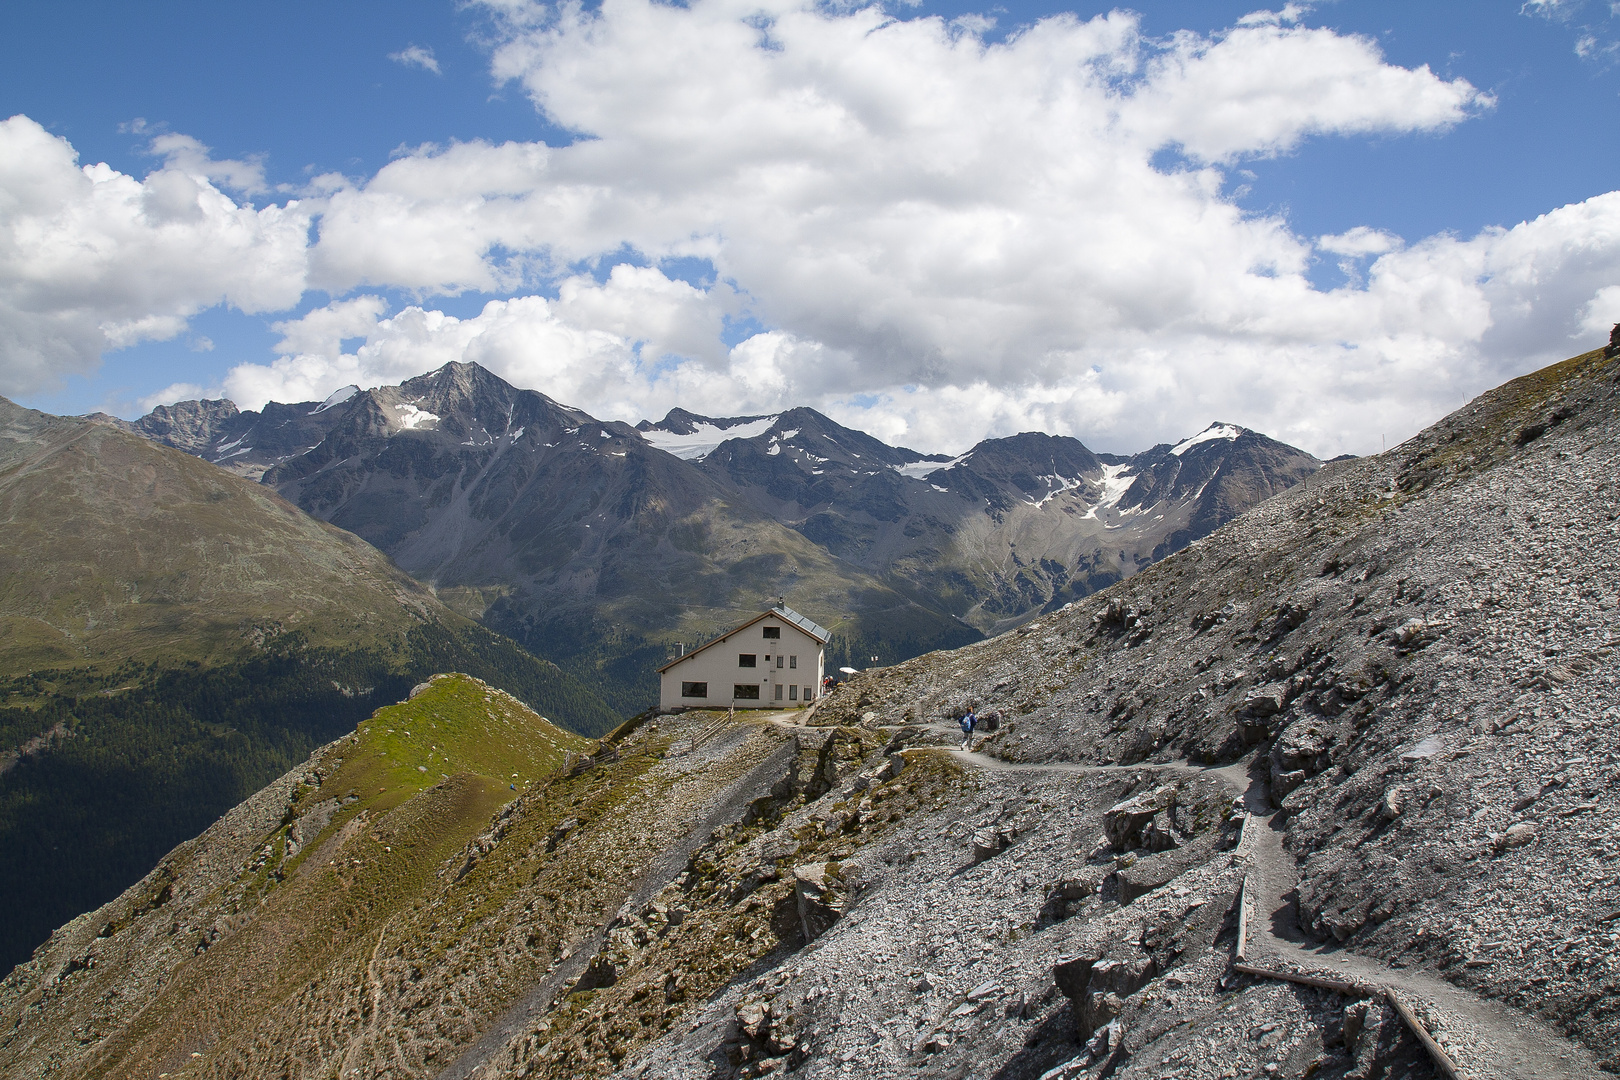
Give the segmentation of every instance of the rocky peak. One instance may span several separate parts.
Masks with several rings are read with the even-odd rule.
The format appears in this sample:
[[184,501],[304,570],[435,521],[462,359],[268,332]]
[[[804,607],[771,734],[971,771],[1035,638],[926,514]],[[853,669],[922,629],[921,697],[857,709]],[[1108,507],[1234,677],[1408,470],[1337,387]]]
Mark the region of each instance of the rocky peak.
[[241,414],[233,401],[220,399],[184,401],[157,407],[134,423],[134,431],[156,442],[195,454],[213,443]]
[[928,477],[932,483],[951,488],[961,486],[970,493],[1000,501],[989,493],[992,488],[998,496],[1039,500],[1061,491],[1098,485],[1104,474],[1103,463],[1080,441],[1069,437],[1027,432],[1012,436],[981,441],[965,454],[949,463],[949,467]]
[[1299,481],[1319,469],[1322,463],[1311,455],[1252,430],[1218,422],[1196,435],[1173,445],[1160,444],[1134,458],[1129,472],[1136,477],[1117,502],[1120,511],[1144,511],[1162,502],[1200,502],[1218,515],[1223,501],[1226,509],[1240,511],[1255,502],[1254,496],[1263,490],[1267,495]]
[[417,402],[451,411],[456,409],[491,404],[504,406],[512,402],[519,391],[507,382],[476,363],[450,362],[436,370],[408,380],[393,388],[403,400]]
[[635,426],[639,432],[665,432],[670,434],[687,436],[695,434],[702,428],[711,428],[717,431],[727,431],[756,424],[761,421],[774,421],[777,417],[763,414],[758,415],[724,418],[711,417],[693,413],[679,407],[670,409],[662,421],[655,423],[644,419]]

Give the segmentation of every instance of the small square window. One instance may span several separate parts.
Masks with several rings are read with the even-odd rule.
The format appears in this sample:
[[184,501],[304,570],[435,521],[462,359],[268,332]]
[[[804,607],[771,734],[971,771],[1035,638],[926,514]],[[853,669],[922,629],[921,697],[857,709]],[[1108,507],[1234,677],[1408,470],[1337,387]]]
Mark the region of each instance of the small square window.
[[763,637],[766,639],[780,639],[780,627],[774,626],[767,626],[763,628]]
[[756,654],[739,654],[739,667],[748,668],[755,668],[757,658]]
[[739,684],[735,684],[733,697],[737,700],[758,700],[760,697],[760,686],[756,684],[752,685]]
[[707,698],[707,682],[681,682],[681,697],[686,698]]

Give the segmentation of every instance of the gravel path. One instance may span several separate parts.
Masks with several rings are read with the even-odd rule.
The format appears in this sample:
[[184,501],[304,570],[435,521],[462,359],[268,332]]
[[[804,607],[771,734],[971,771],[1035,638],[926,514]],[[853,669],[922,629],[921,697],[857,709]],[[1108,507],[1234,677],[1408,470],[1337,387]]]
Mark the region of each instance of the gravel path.
[[1420,1007],[1427,1022],[1465,1075],[1476,1078],[1496,1077],[1523,1080],[1592,1080],[1610,1075],[1600,1069],[1591,1053],[1523,1012],[1477,996],[1429,973],[1397,969],[1334,945],[1312,943],[1298,927],[1292,895],[1298,880],[1296,861],[1283,847],[1283,830],[1270,803],[1268,787],[1261,776],[1251,780],[1247,763],[1207,770],[1181,762],[1137,764],[1132,766],[1010,762],[977,752],[949,751],[960,760],[987,771],[1096,775],[1147,770],[1216,777],[1242,799],[1249,815],[1236,856],[1251,865],[1250,901],[1257,916],[1250,923],[1249,963],[1281,963],[1304,972],[1401,993],[1408,1004]]
[[1312,973],[1399,992],[1418,1009],[1465,1076],[1545,1080],[1607,1077],[1590,1052],[1524,1012],[1477,996],[1430,973],[1393,968],[1339,946],[1314,943],[1301,932],[1296,919],[1293,895],[1298,879],[1296,859],[1283,848],[1283,829],[1269,808],[1264,782],[1258,779],[1243,792],[1250,814],[1239,850],[1252,866],[1251,898],[1257,918],[1251,922],[1250,962],[1265,967],[1268,959]]

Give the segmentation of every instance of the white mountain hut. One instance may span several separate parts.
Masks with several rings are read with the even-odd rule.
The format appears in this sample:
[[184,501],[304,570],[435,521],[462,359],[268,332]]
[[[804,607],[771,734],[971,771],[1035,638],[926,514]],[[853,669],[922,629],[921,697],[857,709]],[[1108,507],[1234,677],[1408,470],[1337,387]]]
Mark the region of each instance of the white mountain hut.
[[741,708],[782,709],[811,704],[820,696],[824,670],[824,648],[831,636],[828,630],[780,603],[660,667],[660,708]]

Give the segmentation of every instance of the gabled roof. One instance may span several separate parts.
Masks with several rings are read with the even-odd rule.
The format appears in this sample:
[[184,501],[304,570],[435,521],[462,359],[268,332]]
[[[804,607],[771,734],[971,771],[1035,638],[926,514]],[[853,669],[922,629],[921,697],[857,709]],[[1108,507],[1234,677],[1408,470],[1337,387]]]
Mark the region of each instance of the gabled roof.
[[784,605],[777,605],[718,635],[681,656],[671,660],[656,669],[661,674],[681,662],[733,636],[752,625],[768,618],[775,618],[791,624],[814,639],[823,646],[830,640],[830,632],[813,621]]
[[768,612],[794,625],[824,645],[830,640],[830,632],[813,621],[784,605],[776,605]]

